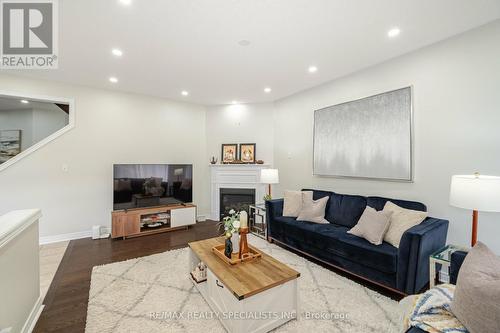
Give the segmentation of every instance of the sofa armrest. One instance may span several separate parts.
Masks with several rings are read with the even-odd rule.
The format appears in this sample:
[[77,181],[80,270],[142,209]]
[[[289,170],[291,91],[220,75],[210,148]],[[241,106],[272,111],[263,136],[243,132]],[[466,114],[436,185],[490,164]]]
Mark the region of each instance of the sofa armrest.
[[467,252],[463,251],[456,251],[451,254],[450,267],[450,283],[452,284],[456,284],[458,276],[459,271],[464,261],[467,254]]
[[266,206],[266,222],[267,234],[268,238],[273,236],[272,232],[272,228],[274,217],[278,217],[283,215],[283,211],[284,199],[272,199],[274,200],[269,200],[265,202]]
[[449,221],[445,220],[429,217],[420,224],[409,229],[403,234],[398,251],[398,259],[397,288],[408,294],[418,293],[429,281],[429,257],[431,254],[444,246],[446,242]]

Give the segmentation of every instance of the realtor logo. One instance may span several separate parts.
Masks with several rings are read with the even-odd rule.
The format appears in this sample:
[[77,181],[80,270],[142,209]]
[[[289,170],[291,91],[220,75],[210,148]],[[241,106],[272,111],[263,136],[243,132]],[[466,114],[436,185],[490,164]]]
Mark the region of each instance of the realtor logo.
[[53,69],[57,68],[58,62],[57,50],[58,22],[57,0],[34,0],[30,1],[22,0],[0,0],[0,8],[2,21],[1,28],[1,60],[0,67],[3,69]]

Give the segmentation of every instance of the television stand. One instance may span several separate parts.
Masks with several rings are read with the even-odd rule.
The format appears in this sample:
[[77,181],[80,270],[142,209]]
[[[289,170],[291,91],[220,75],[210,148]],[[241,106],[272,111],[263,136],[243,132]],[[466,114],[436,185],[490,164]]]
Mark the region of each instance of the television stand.
[[196,206],[192,204],[178,204],[174,205],[169,205],[147,208],[143,208],[112,211],[112,227],[111,238],[129,238],[183,229],[188,229],[189,225],[194,225],[196,222]]

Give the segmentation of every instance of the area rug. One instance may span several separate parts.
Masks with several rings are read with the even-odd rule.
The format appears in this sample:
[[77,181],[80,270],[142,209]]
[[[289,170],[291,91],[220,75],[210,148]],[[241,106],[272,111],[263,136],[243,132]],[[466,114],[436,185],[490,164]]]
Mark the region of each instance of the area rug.
[[[121,262],[94,267],[91,279],[86,328],[86,332],[225,332],[224,328],[216,318],[209,315],[211,310],[188,278],[188,249],[184,248]],[[396,332],[400,329],[398,306],[397,302],[275,245],[251,235],[249,242],[255,246],[301,273],[299,280],[299,301],[300,307],[297,321],[293,320],[276,329],[275,332]]]

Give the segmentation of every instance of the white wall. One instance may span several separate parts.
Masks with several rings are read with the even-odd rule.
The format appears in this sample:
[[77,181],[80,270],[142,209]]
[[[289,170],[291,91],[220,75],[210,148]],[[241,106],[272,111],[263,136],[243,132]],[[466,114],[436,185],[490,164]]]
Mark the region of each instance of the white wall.
[[[40,222],[40,235],[46,236],[89,231],[93,225],[110,225],[112,205],[112,163],[192,163],[194,168],[194,202],[199,205],[198,213],[208,212],[208,172],[205,141],[205,108],[197,106],[144,96],[29,79],[15,76],[0,75],[0,86],[21,93],[71,98],[75,100],[76,119],[75,128],[15,164],[0,172],[0,214],[16,209],[42,208],[43,217]],[[68,164],[68,172],[62,172],[62,164]]]
[[262,104],[249,104],[237,105],[215,106],[207,107],[207,118],[206,122],[207,142],[207,163],[214,155],[220,163],[221,156],[221,144],[226,143],[256,143],[256,158],[262,160],[267,164],[273,164],[274,131],[273,124],[274,105],[270,103],[264,103]]
[[[450,179],[453,174],[470,174],[476,171],[486,174],[500,175],[500,20],[487,26],[329,83],[276,102],[274,160],[280,171],[280,189],[296,189],[307,187],[332,190],[337,192],[367,195],[381,195],[391,197],[418,200],[428,205],[430,215],[450,220],[448,242],[469,245],[471,229],[471,212],[451,207],[448,203]],[[312,146],[313,110],[367,96],[410,85],[414,87],[415,183],[401,183],[316,177],[312,177]],[[500,214],[480,213],[478,238],[500,254]]]
[[64,112],[63,110],[53,109],[33,108],[33,144],[42,140],[65,126],[69,123],[69,115]]

